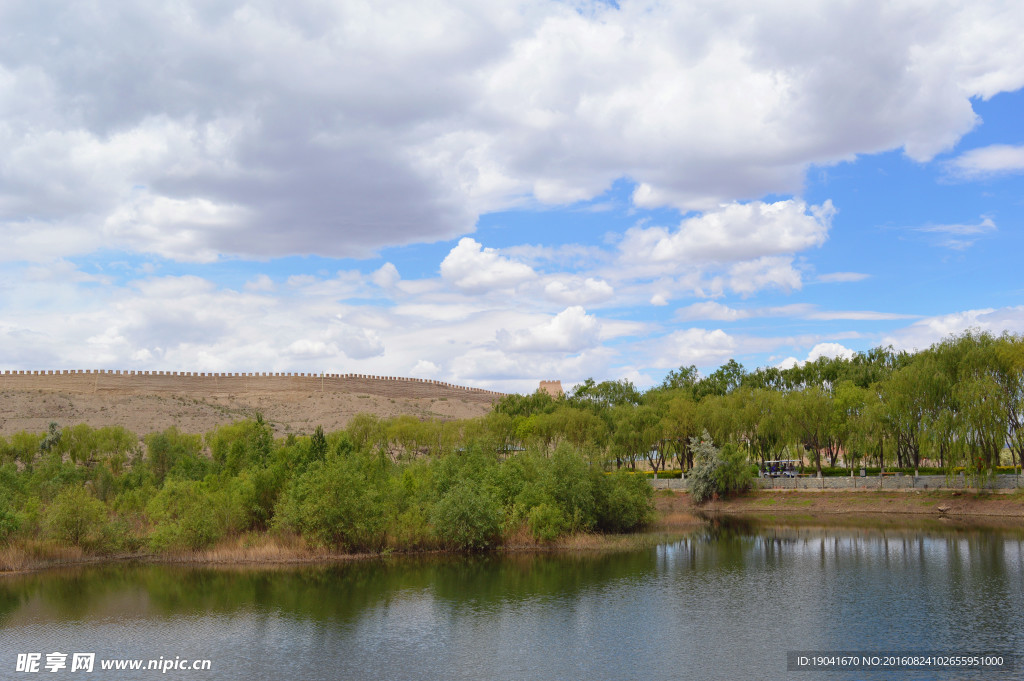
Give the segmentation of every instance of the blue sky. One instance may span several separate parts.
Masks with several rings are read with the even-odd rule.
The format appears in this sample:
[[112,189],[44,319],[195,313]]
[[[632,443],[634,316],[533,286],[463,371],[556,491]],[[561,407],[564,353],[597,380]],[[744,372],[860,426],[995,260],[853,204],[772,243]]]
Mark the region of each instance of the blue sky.
[[505,391],[532,391],[539,380],[628,379],[645,388],[682,364],[710,371],[732,357],[749,367],[783,365],[885,345],[914,350],[969,328],[1024,334],[1024,278],[1020,273],[1024,184],[1024,10],[1002,3],[895,3],[621,2],[318,2],[111,3],[93,7],[46,1],[0,9],[0,369],[100,368],[217,371],[333,371],[425,377]]

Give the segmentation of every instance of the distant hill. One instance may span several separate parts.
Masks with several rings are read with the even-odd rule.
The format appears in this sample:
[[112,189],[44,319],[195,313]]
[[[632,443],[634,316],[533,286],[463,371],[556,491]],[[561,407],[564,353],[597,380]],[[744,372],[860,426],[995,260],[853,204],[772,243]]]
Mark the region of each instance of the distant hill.
[[384,418],[406,414],[422,419],[459,419],[484,415],[503,394],[430,380],[345,374],[150,372],[104,371],[4,372],[0,376],[0,434],[7,436],[20,430],[44,432],[53,420],[62,426],[86,423],[94,427],[121,425],[141,435],[174,426],[186,432],[205,432],[218,425],[262,413],[278,433],[309,434],[320,424],[328,431],[340,429],[357,413],[370,413]]

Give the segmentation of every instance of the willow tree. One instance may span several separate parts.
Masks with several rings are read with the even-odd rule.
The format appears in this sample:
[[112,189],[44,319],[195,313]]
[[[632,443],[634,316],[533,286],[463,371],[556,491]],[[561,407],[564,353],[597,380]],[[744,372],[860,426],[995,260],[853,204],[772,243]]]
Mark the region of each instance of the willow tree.
[[661,422],[657,413],[652,407],[646,405],[635,407],[623,404],[612,409],[614,427],[611,439],[611,447],[617,468],[621,467],[622,463],[628,461],[631,468],[635,467],[635,462],[641,458],[646,458],[655,472],[664,467],[665,454],[658,446],[662,438]]
[[663,405],[663,409],[661,413],[662,430],[665,443],[675,454],[682,469],[691,470],[694,464],[692,449],[688,446],[691,439],[699,436],[703,428],[698,412],[697,404],[692,397],[692,392],[684,391],[677,391]]
[[1007,411],[1006,425],[1007,429],[1007,444],[1011,454],[1012,462],[1015,467],[1024,465],[1024,337],[1005,334],[998,340],[995,350],[995,354],[1000,371],[999,385],[1005,393],[1004,404]]
[[800,441],[804,449],[812,453],[818,478],[822,476],[821,465],[821,452],[826,446],[831,436],[830,429],[833,408],[831,396],[819,386],[811,386],[788,394],[785,400],[785,410],[792,437]]
[[910,364],[894,372],[879,385],[879,393],[882,417],[885,426],[896,445],[897,466],[912,466],[916,468],[920,465],[921,446],[925,439],[929,403],[934,399],[930,392],[932,384],[929,378],[933,368],[922,360]]
[[956,447],[963,461],[976,475],[990,474],[999,463],[1000,453],[1008,441],[1011,429],[1011,418],[1019,408],[1019,402],[1015,398],[1013,360],[1014,339],[1007,337],[1003,342],[987,333],[967,332],[959,336],[953,336],[932,347],[929,353],[937,358],[949,380],[949,409],[952,415],[950,424]]
[[[864,415],[868,400],[869,390],[858,386],[848,379],[840,382],[835,386],[832,415],[832,434],[838,445],[836,449],[842,451],[850,472],[850,476],[854,476],[854,466],[856,457],[854,450],[858,432],[859,422]],[[835,460],[831,463],[835,467]]]

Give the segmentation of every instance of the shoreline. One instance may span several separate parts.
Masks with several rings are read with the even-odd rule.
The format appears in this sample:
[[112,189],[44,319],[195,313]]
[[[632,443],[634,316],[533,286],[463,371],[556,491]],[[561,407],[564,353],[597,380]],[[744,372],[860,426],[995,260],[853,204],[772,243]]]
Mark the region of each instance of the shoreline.
[[965,529],[1024,530],[1024,496],[1018,493],[1012,494],[949,490],[915,491],[847,490],[757,490],[732,498],[715,500],[701,506],[694,505],[685,492],[659,491],[654,497],[660,524],[665,528],[690,527],[694,522],[715,523],[729,518],[759,528],[800,526],[805,527],[886,529]]
[[[496,548],[491,554],[558,553],[563,554],[631,550],[646,546],[667,534],[691,531],[707,526],[732,521],[758,528],[782,527],[943,529],[970,528],[1024,531],[1024,494],[944,491],[757,490],[732,498],[715,500],[701,506],[695,505],[685,491],[658,490],[654,498],[656,518],[648,532],[620,535],[582,534],[563,537],[551,543],[527,541],[519,534],[509,544]],[[340,553],[309,547],[298,541],[251,535],[238,537],[201,551],[170,554],[134,553],[89,556],[77,548],[56,549],[52,558],[27,555],[34,552],[25,547],[3,547],[0,559],[10,566],[11,552],[22,552],[16,568],[0,568],[0,577],[28,574],[53,569],[122,563],[278,567],[331,564],[402,557],[465,554],[447,550],[389,550],[373,553]]]

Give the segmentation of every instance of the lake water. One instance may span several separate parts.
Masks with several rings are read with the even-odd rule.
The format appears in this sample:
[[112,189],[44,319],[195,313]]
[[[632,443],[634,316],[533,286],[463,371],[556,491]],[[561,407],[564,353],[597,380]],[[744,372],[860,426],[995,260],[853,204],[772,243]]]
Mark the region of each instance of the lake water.
[[[671,539],[655,547],[630,553],[381,560],[323,567],[240,569],[118,565],[0,578],[0,679],[296,679],[544,679],[895,679],[1024,679],[1024,656],[1013,670],[834,672],[787,670],[787,651],[932,652],[948,655],[1024,653],[1024,543],[1020,535],[987,530],[922,531],[874,530],[745,529],[726,525]],[[101,661],[124,658],[162,661],[209,659],[211,669],[195,671],[101,671]],[[94,672],[71,671],[73,653],[94,653]],[[39,672],[18,672],[18,655],[39,653]],[[66,653],[66,667],[49,673],[46,654]]]

